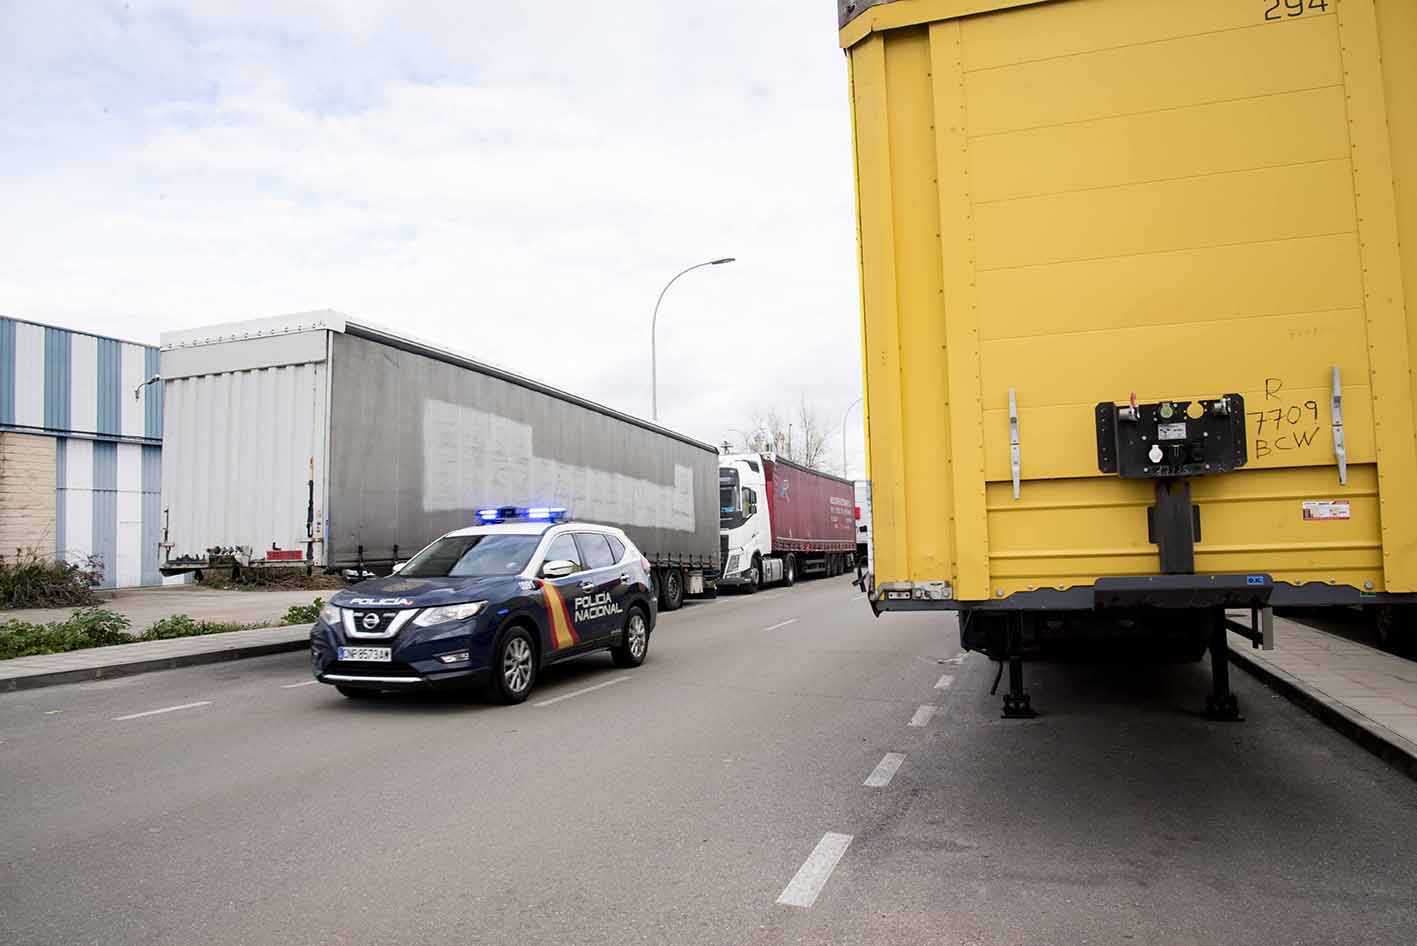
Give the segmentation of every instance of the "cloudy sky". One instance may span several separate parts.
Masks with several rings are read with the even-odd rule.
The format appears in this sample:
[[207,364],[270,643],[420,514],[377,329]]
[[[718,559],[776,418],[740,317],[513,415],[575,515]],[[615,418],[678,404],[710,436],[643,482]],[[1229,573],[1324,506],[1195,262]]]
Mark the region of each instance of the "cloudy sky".
[[[758,410],[808,397],[831,426],[839,458],[841,414],[860,394],[857,274],[846,74],[830,0],[719,0],[715,2],[532,0],[523,3],[225,0],[122,3],[0,1],[0,313],[155,343],[161,331],[317,308],[338,308],[635,413],[649,415],[649,321],[655,298],[668,276],[698,260],[735,255],[739,262],[694,272],[673,287],[660,311],[661,422],[717,443]],[[851,471],[860,473],[860,409],[849,420]]]

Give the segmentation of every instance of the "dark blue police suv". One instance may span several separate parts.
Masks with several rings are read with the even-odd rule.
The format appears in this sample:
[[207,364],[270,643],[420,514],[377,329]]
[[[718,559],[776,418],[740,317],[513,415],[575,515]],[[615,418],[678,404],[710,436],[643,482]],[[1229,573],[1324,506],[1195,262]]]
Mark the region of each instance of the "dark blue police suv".
[[617,666],[634,667],[644,663],[657,612],[648,563],[623,532],[612,527],[564,521],[564,509],[505,507],[477,511],[480,525],[448,533],[427,546],[388,577],[364,582],[336,594],[322,610],[311,634],[313,672],[317,680],[333,685],[348,698],[365,698],[380,691],[435,687],[488,686],[502,702],[517,703],[526,699],[542,666],[597,650],[609,650]]

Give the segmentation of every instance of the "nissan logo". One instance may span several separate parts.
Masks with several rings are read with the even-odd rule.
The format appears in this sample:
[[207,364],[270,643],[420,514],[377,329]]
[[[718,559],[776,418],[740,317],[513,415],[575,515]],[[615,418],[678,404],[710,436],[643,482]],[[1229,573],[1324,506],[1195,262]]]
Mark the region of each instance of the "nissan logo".
[[364,615],[362,619],[363,627],[367,630],[374,630],[380,625],[380,616],[376,613],[371,612]]

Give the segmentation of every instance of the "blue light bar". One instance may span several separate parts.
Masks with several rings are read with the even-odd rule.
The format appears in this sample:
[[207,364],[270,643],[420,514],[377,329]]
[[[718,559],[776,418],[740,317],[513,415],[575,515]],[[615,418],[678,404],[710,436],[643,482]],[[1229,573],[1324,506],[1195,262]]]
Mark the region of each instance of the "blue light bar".
[[560,522],[567,518],[568,511],[566,507],[553,506],[533,507],[521,507],[508,506],[480,508],[476,511],[476,515],[481,524],[494,524],[512,521],[533,521]]

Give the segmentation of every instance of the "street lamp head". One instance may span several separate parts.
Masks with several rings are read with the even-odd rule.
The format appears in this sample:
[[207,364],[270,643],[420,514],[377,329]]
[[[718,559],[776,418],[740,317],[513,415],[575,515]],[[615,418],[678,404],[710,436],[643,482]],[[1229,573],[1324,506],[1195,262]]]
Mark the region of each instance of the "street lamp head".
[[735,258],[728,257],[730,258],[722,258],[711,261],[711,265],[718,265],[730,263],[735,261]]

